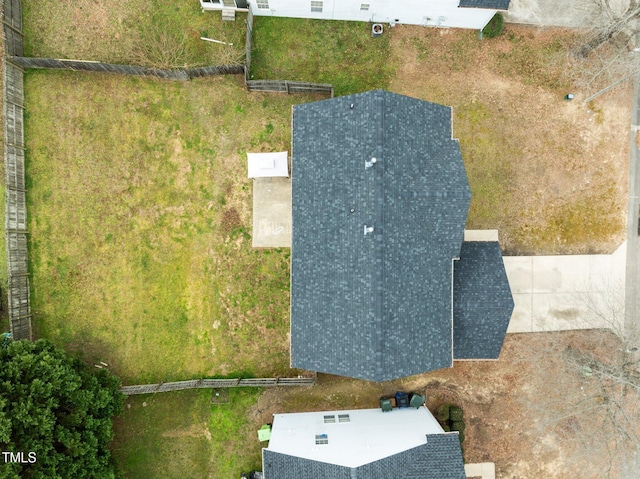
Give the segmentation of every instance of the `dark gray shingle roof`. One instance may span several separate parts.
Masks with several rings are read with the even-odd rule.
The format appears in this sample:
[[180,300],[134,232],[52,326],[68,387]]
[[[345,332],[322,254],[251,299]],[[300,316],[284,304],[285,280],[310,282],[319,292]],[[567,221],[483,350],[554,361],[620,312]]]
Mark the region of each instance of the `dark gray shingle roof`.
[[464,242],[461,249],[460,260],[454,263],[454,359],[497,359],[501,349],[514,306],[513,299],[498,242]]
[[[451,259],[459,254],[470,198],[470,192],[458,142],[452,139],[451,108],[379,90],[295,106],[293,112],[293,152],[292,168],[293,210],[291,310],[291,361],[293,367],[377,381],[383,381],[451,366]],[[365,170],[365,160],[378,159],[373,167]],[[375,227],[372,234],[364,235],[364,225]]]
[[460,0],[459,7],[468,8],[479,8],[483,9],[504,10],[504,11],[508,10],[510,4],[510,0]]
[[423,445],[356,468],[335,465],[296,457],[263,449],[263,470],[265,479],[385,479],[400,477],[407,479],[465,479],[464,466],[458,435],[452,433],[427,435],[427,443]]

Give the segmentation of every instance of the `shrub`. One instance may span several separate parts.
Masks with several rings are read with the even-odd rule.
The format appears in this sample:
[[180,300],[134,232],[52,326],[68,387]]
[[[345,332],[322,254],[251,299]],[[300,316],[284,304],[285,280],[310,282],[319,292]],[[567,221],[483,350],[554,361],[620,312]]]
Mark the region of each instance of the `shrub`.
[[443,427],[444,432],[450,432],[451,430],[450,426],[447,424],[445,424],[441,427]]
[[464,432],[461,431],[458,433],[459,437],[460,444],[462,444],[464,441],[465,437]]
[[461,432],[465,430],[466,426],[464,422],[465,421],[453,421],[450,428],[453,431],[459,431]]
[[504,19],[501,13],[496,13],[488,23],[482,30],[483,37],[489,38],[493,38],[501,34],[503,30],[504,26]]
[[435,415],[436,419],[442,422],[449,420],[450,416],[450,408],[453,407],[449,404],[445,403],[438,407],[435,412],[434,417]]
[[463,411],[460,407],[456,406],[450,406],[449,411],[449,418],[452,422],[463,421]]

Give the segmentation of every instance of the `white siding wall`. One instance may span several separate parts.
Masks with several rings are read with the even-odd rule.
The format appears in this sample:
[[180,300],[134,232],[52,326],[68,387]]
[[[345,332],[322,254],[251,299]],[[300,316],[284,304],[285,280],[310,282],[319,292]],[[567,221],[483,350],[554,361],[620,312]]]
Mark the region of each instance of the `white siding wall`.
[[[394,21],[398,23],[420,25],[480,29],[484,27],[496,12],[496,10],[458,8],[459,0],[324,0],[322,13],[311,12],[311,0],[268,0],[269,9],[263,9],[257,8],[257,0],[251,0],[250,7],[255,15],[267,16],[326,19],[330,20],[354,20],[381,23],[389,23]],[[361,10],[361,4],[369,4],[368,12]]]

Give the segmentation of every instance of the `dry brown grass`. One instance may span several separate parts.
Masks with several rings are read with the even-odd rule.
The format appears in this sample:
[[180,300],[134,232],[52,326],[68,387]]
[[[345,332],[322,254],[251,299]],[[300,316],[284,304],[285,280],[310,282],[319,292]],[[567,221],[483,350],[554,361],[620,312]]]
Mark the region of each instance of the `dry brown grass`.
[[[392,57],[397,59],[398,67],[390,86],[393,91],[453,106],[454,116],[454,137],[459,137],[472,191],[472,199],[468,228],[499,228],[502,246],[511,254],[603,253],[612,251],[624,239],[628,161],[628,127],[630,120],[630,90],[624,85],[587,106],[580,100],[586,96],[571,86],[572,73],[566,67],[567,49],[575,37],[572,32],[559,29],[542,30],[509,25],[503,35],[495,39],[478,41],[474,32],[455,30],[434,30],[405,26],[397,27],[391,34]],[[572,102],[564,101],[563,95],[572,91],[577,97]]]

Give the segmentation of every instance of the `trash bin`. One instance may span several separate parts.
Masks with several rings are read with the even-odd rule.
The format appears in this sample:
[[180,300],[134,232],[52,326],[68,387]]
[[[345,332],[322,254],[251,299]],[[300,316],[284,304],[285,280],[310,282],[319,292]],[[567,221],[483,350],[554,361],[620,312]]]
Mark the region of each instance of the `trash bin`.
[[388,412],[392,411],[393,407],[392,409],[391,399],[386,397],[384,397],[380,399],[380,406],[382,410],[382,412]]

